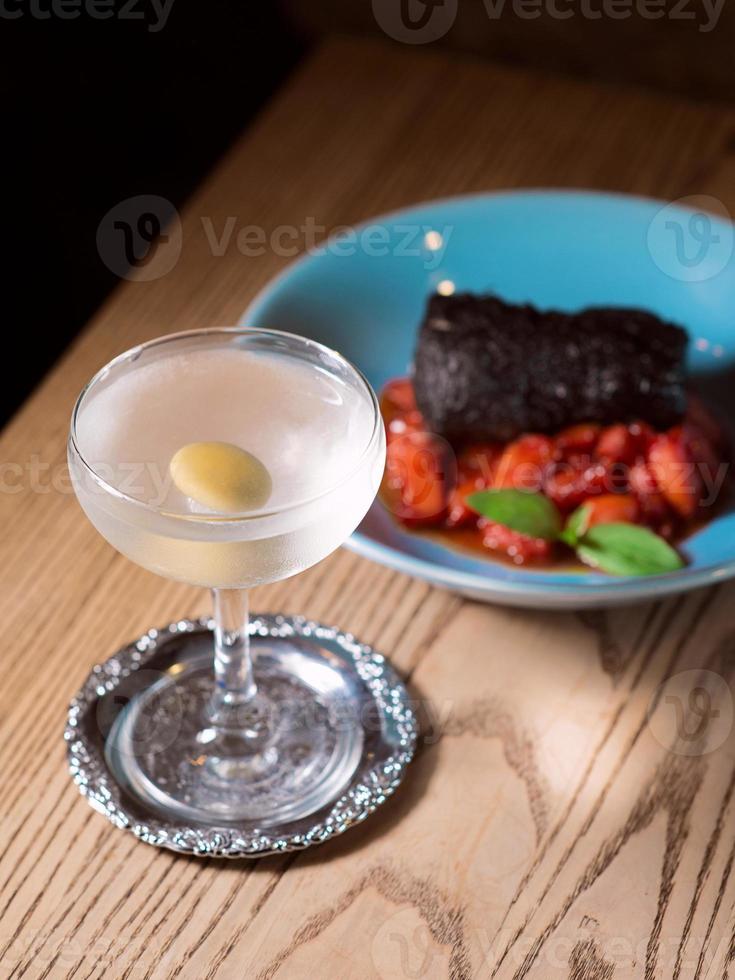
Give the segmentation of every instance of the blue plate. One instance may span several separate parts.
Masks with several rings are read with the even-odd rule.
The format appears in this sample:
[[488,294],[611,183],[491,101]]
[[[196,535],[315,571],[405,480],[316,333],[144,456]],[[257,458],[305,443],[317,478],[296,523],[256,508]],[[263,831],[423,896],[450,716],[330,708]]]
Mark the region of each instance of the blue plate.
[[[507,300],[574,311],[590,304],[639,306],[686,326],[691,336],[689,365],[694,385],[732,419],[735,414],[735,349],[735,290],[734,227],[729,221],[686,206],[624,196],[584,192],[534,191],[467,196],[423,204],[363,224],[295,262],[262,291],[244,314],[242,323],[308,335],[342,352],[362,369],[377,391],[388,379],[407,373],[427,295],[434,290],[496,292]],[[348,544],[356,551],[386,565],[478,599],[532,607],[579,608],[617,604],[663,596],[722,580],[735,574],[735,507],[729,508],[682,544],[689,566],[669,575],[641,578],[614,578],[586,570],[532,571],[474,557],[401,529],[378,500]]]

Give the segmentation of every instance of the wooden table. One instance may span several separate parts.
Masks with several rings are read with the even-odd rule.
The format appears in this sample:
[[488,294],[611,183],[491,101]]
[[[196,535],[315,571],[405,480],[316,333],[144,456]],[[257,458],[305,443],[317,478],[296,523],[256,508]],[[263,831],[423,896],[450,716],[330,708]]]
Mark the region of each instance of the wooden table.
[[[6,976],[98,978],[508,978],[592,980],[735,977],[735,747],[729,686],[735,665],[734,586],[725,586],[654,605],[584,615],[523,612],[467,602],[342,551],[297,579],[256,590],[255,609],[295,611],[345,627],[389,654],[434,722],[404,787],[371,821],[320,850],[250,863],[191,860],[153,849],[109,825],[82,800],[67,774],[61,734],[67,702],[92,664],[149,626],[206,610],[206,595],[150,575],[114,553],[82,516],[65,479],[64,452],[70,409],[81,384],[107,359],[138,341],[175,329],[234,322],[257,290],[288,261],[272,252],[246,259],[233,245],[214,255],[206,230],[220,235],[228,216],[267,230],[312,219],[330,229],[424,198],[512,186],[588,186],[675,198],[692,193],[714,194],[735,213],[735,114],[725,108],[532,74],[397,46],[334,40],[310,59],[217,168],[185,209],[182,257],[171,271],[157,280],[122,284],[2,436],[2,549],[0,607],[5,625],[1,698],[0,777],[0,960]],[[712,688],[709,714],[688,694],[700,684]],[[685,736],[699,731],[709,738],[708,752]]]

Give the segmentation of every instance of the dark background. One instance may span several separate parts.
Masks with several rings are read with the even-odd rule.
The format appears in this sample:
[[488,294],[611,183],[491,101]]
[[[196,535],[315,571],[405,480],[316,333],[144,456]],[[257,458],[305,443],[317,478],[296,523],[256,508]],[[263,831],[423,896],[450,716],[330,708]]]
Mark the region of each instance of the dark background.
[[179,206],[279,84],[304,50],[274,4],[208,0],[204,3],[175,0],[166,24],[159,32],[150,32],[145,21],[80,17],[74,20],[20,18],[0,21],[4,42],[1,60],[6,200],[11,219],[4,232],[13,273],[4,279],[10,295],[10,334],[21,341],[21,357],[14,356],[12,371],[6,363],[0,406],[0,418],[7,417],[81,328],[117,281],[98,256],[95,235],[100,218],[118,201],[137,194],[160,194]]
[[[4,421],[82,327],[117,281],[98,256],[95,235],[100,219],[117,202],[137,194],[160,194],[178,207],[315,42],[332,31],[380,34],[369,0],[199,0],[175,0],[162,30],[150,31],[157,18],[144,0],[133,9],[146,19],[35,18],[24,0],[6,0],[5,10],[23,12],[21,18],[0,17],[3,40],[0,76],[3,110],[4,238],[10,261],[5,262],[6,323],[14,348],[4,366],[0,420]],[[735,0],[729,0],[714,31],[703,32],[702,0],[665,0],[669,13],[678,2],[683,16],[652,21],[635,16],[619,20],[554,19],[544,15],[528,21],[509,14],[491,22],[480,0],[461,0],[455,25],[439,43],[484,57],[579,75],[667,89],[695,98],[734,100],[733,44],[735,40]],[[36,0],[48,9],[51,0]],[[124,0],[112,0],[118,10]]]

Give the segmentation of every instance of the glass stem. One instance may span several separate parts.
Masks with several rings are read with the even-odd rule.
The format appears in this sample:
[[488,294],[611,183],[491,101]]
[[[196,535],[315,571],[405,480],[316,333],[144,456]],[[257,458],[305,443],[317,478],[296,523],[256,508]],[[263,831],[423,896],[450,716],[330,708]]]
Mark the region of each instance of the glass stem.
[[214,634],[214,652],[215,688],[209,711],[212,721],[220,727],[238,727],[238,710],[255,698],[257,690],[253,675],[248,626],[248,593],[246,589],[223,589],[213,588],[212,592],[215,627]]

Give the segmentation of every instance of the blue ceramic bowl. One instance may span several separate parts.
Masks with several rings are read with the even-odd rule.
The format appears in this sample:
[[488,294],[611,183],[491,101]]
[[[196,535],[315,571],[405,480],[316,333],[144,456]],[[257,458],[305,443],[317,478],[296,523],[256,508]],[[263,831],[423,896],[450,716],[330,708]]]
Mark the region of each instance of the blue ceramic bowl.
[[[687,327],[691,337],[689,365],[694,385],[727,416],[735,419],[735,370],[735,266],[732,223],[685,206],[626,196],[583,192],[535,191],[469,196],[427,203],[375,219],[295,262],[261,292],[242,317],[244,324],[283,330],[312,337],[340,351],[361,368],[377,391],[389,379],[407,373],[427,295],[437,289],[497,293],[507,300],[572,311],[594,304],[643,307]],[[735,508],[725,507],[717,518],[687,539],[681,547],[690,564],[673,574],[641,578],[615,578],[590,571],[533,571],[474,557],[401,529],[378,500],[348,544],[356,551],[388,566],[478,599],[532,607],[584,608],[656,598],[722,580],[735,574]]]

